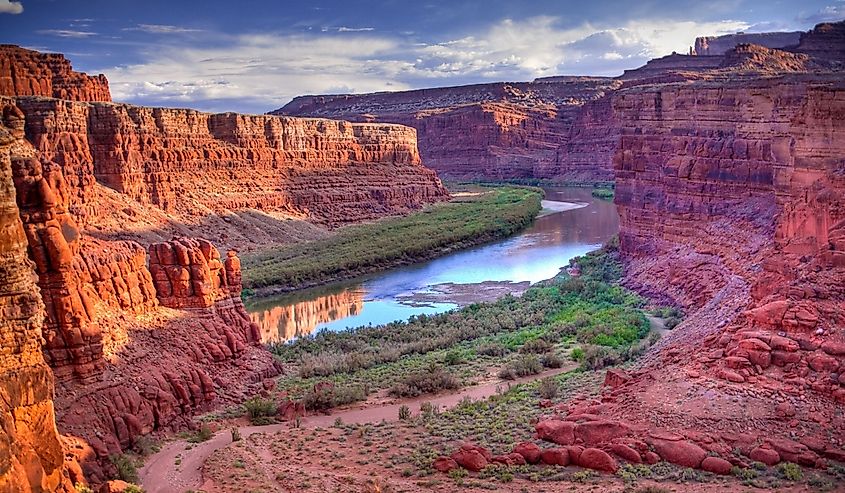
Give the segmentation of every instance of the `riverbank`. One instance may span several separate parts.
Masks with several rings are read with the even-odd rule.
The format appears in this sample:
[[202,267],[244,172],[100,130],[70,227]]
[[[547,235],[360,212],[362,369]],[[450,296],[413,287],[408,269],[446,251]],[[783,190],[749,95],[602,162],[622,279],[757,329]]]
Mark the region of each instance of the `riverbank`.
[[268,295],[296,290],[348,279],[395,267],[424,261],[452,252],[507,237],[530,225],[541,209],[542,190],[525,187],[486,187],[474,185],[463,185],[452,189],[453,198],[450,202],[437,204],[406,216],[388,218],[370,223],[343,228],[328,238],[308,243],[273,248],[242,256],[245,294]]

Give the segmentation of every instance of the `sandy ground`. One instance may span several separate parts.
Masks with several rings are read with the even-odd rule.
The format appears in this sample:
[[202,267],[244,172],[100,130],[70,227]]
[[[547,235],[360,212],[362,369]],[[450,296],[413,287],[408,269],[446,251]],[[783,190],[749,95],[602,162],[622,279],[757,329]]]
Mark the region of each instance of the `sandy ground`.
[[[189,447],[187,440],[179,440],[168,443],[158,452],[149,457],[139,472],[142,484],[147,493],[173,493],[198,488],[203,484],[202,469],[210,455],[232,443],[231,433],[227,430],[216,433],[210,440]],[[572,364],[566,367],[551,370],[532,376],[510,381],[505,381],[497,379],[463,389],[459,392],[433,396],[429,395],[415,398],[391,400],[378,405],[354,407],[336,410],[332,413],[308,416],[302,419],[301,428],[329,427],[339,418],[346,424],[364,424],[398,420],[398,411],[401,406],[406,405],[412,409],[418,409],[421,403],[428,402],[441,408],[451,408],[467,397],[477,400],[491,396],[508,386],[531,381],[559,374],[574,369],[577,365]],[[242,426],[238,428],[242,436],[247,437],[255,433],[268,434],[291,429],[292,423],[281,423],[267,426]]]
[[480,302],[493,302],[505,295],[521,296],[530,286],[530,282],[494,281],[486,281],[479,283],[444,283],[431,286],[430,292],[415,292],[411,294],[399,295],[395,298],[403,303],[411,305],[434,303],[454,303],[461,307]]

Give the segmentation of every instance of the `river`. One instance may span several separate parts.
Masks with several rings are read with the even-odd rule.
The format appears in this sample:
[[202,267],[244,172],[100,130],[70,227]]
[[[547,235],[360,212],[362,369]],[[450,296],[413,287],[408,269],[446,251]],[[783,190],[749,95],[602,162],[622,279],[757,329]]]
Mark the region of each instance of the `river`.
[[246,306],[251,318],[260,328],[264,342],[286,341],[322,329],[335,330],[372,324],[376,325],[407,319],[412,315],[437,313],[478,301],[488,301],[507,293],[519,294],[533,283],[553,277],[575,257],[596,249],[618,232],[618,217],[613,203],[592,197],[590,188],[545,188],[544,210],[531,226],[519,234],[500,241],[453,253],[427,262],[389,270],[350,281],[328,285],[281,296],[249,300]]

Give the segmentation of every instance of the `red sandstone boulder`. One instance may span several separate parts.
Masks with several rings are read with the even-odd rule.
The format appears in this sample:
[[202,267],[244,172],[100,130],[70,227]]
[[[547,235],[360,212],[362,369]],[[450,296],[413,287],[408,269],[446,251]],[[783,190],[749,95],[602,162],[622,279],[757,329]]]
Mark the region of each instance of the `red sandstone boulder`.
[[835,372],[839,366],[837,359],[823,352],[817,351],[809,356],[807,360],[810,368],[818,372]]
[[628,446],[623,444],[614,444],[609,447],[614,454],[630,463],[638,463],[643,462],[639,452]]
[[605,377],[604,385],[609,387],[615,389],[623,385],[631,379],[631,377],[627,373],[622,370],[618,369],[607,369]]
[[111,480],[101,485],[99,489],[98,488],[98,493],[121,493],[125,492],[127,488],[131,487],[131,484],[121,480]]
[[513,452],[522,456],[527,463],[534,464],[540,462],[541,456],[541,451],[540,447],[533,443],[529,442],[522,442],[514,447]]
[[445,473],[447,473],[459,467],[458,463],[452,458],[443,456],[444,457],[438,457],[433,463],[433,468],[438,471]]
[[755,448],[749,453],[749,457],[754,461],[760,462],[769,466],[772,466],[781,461],[779,453],[771,448],[761,446]]
[[572,445],[575,441],[574,431],[576,426],[575,422],[556,420],[546,420],[538,422],[535,428],[538,438],[556,443],[560,445]]
[[702,462],[700,466],[702,470],[716,474],[725,475],[731,474],[732,464],[726,460],[716,457],[706,457]]
[[587,445],[595,445],[608,442],[614,439],[628,435],[630,431],[629,427],[623,423],[612,421],[601,420],[599,421],[590,421],[577,424],[574,431],[575,438],[581,440]]
[[845,342],[829,340],[822,343],[821,348],[824,352],[828,354],[837,356],[841,356],[845,355]]
[[660,456],[659,456],[654,452],[650,451],[646,451],[643,455],[643,459],[646,464],[652,465],[656,464],[661,461],[660,460]]
[[541,459],[544,464],[566,466],[570,463],[569,453],[566,449],[558,448],[552,448],[548,449],[544,449],[541,453]]
[[486,458],[482,454],[475,450],[460,450],[452,454],[451,458],[459,465],[470,471],[479,471],[483,469],[487,466],[488,462]]
[[503,455],[493,456],[490,462],[513,466],[526,465],[526,460],[523,455],[515,452],[509,453],[511,454]]
[[580,454],[576,464],[582,467],[601,471],[615,473],[618,468],[617,462],[608,454],[602,450],[594,448],[587,448]]
[[698,468],[707,455],[706,451],[694,443],[684,440],[671,440],[653,439],[652,444],[658,455],[668,462],[687,467],[694,468]]

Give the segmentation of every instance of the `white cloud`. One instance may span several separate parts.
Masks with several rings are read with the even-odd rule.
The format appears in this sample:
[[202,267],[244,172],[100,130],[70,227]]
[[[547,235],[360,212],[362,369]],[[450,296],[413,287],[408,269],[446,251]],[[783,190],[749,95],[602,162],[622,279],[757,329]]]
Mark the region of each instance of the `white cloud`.
[[813,13],[808,15],[802,14],[798,16],[798,20],[804,22],[816,23],[840,21],[845,19],[845,0],[841,0],[832,5],[828,5]]
[[0,0],[0,13],[15,14],[21,14],[23,11],[23,6],[21,2],[17,1],[4,0]]
[[66,38],[85,38],[94,36],[98,33],[86,31],[72,30],[53,29],[48,30],[40,30],[36,32],[40,34],[55,36]]
[[139,24],[134,27],[124,28],[123,31],[138,31],[156,34],[168,34],[189,33],[202,32],[203,30],[170,25],[150,24]]
[[200,107],[204,109],[265,111],[282,105],[297,95],[345,92],[365,92],[502,80],[530,80],[537,77],[566,74],[617,75],[624,70],[642,65],[650,58],[666,55],[674,51],[685,53],[697,35],[718,35],[747,29],[748,23],[727,20],[718,22],[668,21],[632,21],[619,25],[584,25],[563,27],[557,17],[536,17],[518,21],[506,19],[464,37],[427,44],[413,43],[406,37],[395,37],[367,32],[351,37],[335,32],[312,33],[297,35],[259,34],[228,36],[218,33],[206,33],[209,39],[169,44],[165,51],[157,45],[143,54],[144,63],[101,70],[109,77],[114,98],[119,101]]

